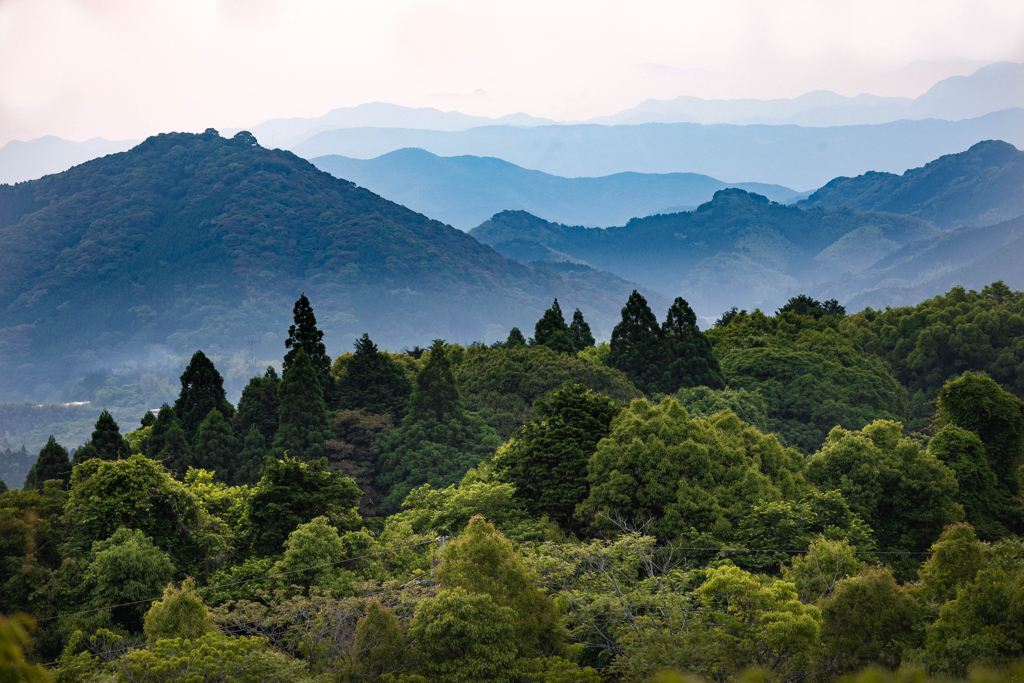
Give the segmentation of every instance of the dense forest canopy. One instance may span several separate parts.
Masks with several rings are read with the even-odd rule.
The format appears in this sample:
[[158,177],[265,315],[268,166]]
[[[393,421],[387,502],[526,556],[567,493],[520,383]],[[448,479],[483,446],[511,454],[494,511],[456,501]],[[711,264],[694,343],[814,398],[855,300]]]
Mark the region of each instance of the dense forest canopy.
[[731,309],[703,333],[687,300],[651,304],[636,290],[625,300],[611,342],[596,345],[583,310],[568,316],[555,299],[524,335],[517,326],[502,340],[464,345],[437,340],[403,353],[387,352],[365,334],[335,359],[314,297],[299,297],[280,375],[273,366],[249,379],[236,406],[227,400],[220,368],[203,350],[195,351],[165,405],[126,425],[104,410],[85,439],[68,449],[51,437],[23,477],[0,486],[0,610],[0,637],[13,667],[42,681],[125,681],[655,681],[687,672],[722,681],[747,680],[752,669],[764,680],[834,679],[872,665],[884,681],[895,673],[960,678],[977,664],[997,669],[987,680],[1004,680],[1024,653],[1024,547],[1021,543],[1024,404],[1017,369],[1023,295],[996,281],[980,292],[957,289],[913,307],[848,314],[838,303],[798,295],[774,313]]

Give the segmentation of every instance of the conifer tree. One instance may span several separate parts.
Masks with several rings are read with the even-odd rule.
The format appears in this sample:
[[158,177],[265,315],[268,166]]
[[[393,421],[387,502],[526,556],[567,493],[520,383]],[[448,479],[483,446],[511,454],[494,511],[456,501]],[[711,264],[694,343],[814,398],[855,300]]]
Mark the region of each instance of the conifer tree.
[[179,479],[183,479],[188,469],[192,465],[193,455],[191,448],[186,438],[182,427],[179,421],[175,420],[171,424],[165,436],[161,450],[154,458],[162,462],[165,468],[172,472]]
[[582,312],[578,308],[574,310],[573,320],[569,328],[571,334],[574,350],[578,352],[586,348],[595,347],[595,341],[589,325],[584,319]]
[[174,405],[174,411],[190,444],[194,441],[199,426],[212,409],[217,409],[228,419],[232,419],[235,410],[227,400],[222,377],[208,357],[200,350],[193,355],[189,364],[181,376],[181,391]]
[[141,427],[143,428],[151,426],[156,422],[156,418],[151,411],[147,410],[144,414],[140,421]]
[[43,482],[49,480],[60,480],[66,485],[70,479],[72,468],[67,450],[56,441],[52,433],[28,473],[25,483],[25,489],[42,489]]
[[279,426],[273,443],[274,451],[280,455],[285,454],[306,461],[322,457],[324,443],[330,436],[326,410],[321,388],[308,355],[304,348],[299,348],[290,367],[285,372],[279,386]]
[[670,308],[662,327],[664,339],[672,359],[670,369],[670,388],[665,391],[674,392],[681,388],[705,386],[715,389],[722,389],[725,385],[719,362],[710,342],[697,326],[695,313],[684,299],[677,297]]
[[435,340],[430,349],[430,354],[415,381],[409,410],[400,427],[383,435],[374,446],[378,456],[377,488],[385,494],[380,506],[382,512],[396,511],[412,487],[427,483],[437,487],[444,487],[456,483],[466,471],[487,457],[500,443],[500,438],[480,417],[463,409],[451,363],[442,340]]
[[670,364],[662,338],[662,331],[646,299],[634,289],[622,311],[622,319],[613,330],[607,364],[624,372],[639,390],[646,394],[671,392]]
[[215,472],[218,480],[226,482],[232,482],[236,465],[236,458],[238,451],[237,442],[229,424],[220,411],[213,408],[200,426],[197,434],[193,451],[193,467]]
[[573,340],[568,326],[565,321],[557,299],[555,299],[551,308],[547,309],[540,320],[536,323],[534,339],[537,346],[546,346],[558,352],[573,353]]
[[144,444],[145,449],[144,454],[151,458],[156,458],[162,450],[165,440],[171,424],[178,421],[176,416],[172,407],[165,403],[161,407],[153,423],[149,439]]
[[234,485],[253,484],[259,482],[265,456],[269,454],[265,439],[254,423],[246,434],[242,449],[238,457],[238,464],[234,474]]
[[365,332],[355,344],[355,352],[347,363],[344,376],[338,381],[336,406],[342,411],[361,409],[373,414],[388,414],[399,421],[405,414],[411,389],[411,384],[402,369],[386,353],[381,353]]
[[330,373],[331,359],[327,355],[323,339],[324,333],[318,329],[314,312],[307,297],[303,292],[293,307],[294,324],[289,327],[288,336],[284,344],[288,350],[284,358],[282,368],[285,373],[295,362],[298,351],[302,348],[306,352],[317,379],[320,383],[323,391],[331,381]]
[[508,348],[525,347],[527,343],[526,339],[518,327],[514,327],[513,326],[503,347]]
[[244,438],[253,424],[257,427],[265,440],[271,443],[277,430],[279,405],[278,394],[280,379],[272,366],[268,367],[263,377],[252,377],[242,392],[234,419],[236,431],[239,436]]
[[89,444],[96,449],[96,457],[106,460],[115,460],[129,455],[130,449],[122,436],[118,425],[110,413],[104,408],[97,421]]

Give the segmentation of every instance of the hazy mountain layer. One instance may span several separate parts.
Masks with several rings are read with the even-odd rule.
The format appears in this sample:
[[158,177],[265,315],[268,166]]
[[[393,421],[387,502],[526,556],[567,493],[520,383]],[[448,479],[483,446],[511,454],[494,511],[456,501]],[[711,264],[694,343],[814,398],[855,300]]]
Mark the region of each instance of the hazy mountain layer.
[[293,302],[304,290],[314,304],[331,353],[349,349],[353,339],[365,330],[383,347],[398,348],[439,338],[463,342],[504,338],[513,324],[529,330],[556,295],[568,310],[580,306],[599,335],[608,336],[632,285],[602,273],[531,268],[509,260],[465,234],[322,172],[291,153],[262,149],[245,133],[228,140],[211,131],[201,135],[169,134],[150,138],[129,152],[106,157],[40,180],[0,188],[0,396],[10,400],[45,393],[43,385],[58,386],[87,369],[169,353],[180,354],[203,348],[223,356],[245,349],[244,335],[286,331]]
[[631,126],[568,125],[528,127],[490,126],[456,132],[371,128],[335,130],[317,134],[293,150],[302,157],[312,158],[333,153],[367,160],[402,148],[417,147],[441,156],[469,155],[497,157],[520,166],[566,177],[609,175],[622,172],[663,173],[690,172],[730,181],[774,183],[802,190],[820,187],[837,176],[854,176],[869,171],[902,172],[945,154],[961,152],[981,140],[1000,139],[1024,148],[1024,109],[1013,109],[959,122],[931,120],[826,128],[767,125],[648,124]]
[[[611,225],[624,223],[633,217],[665,212],[668,208],[682,205],[694,207],[711,199],[715,191],[731,185],[709,177],[691,173],[655,174],[624,173],[595,178],[565,178],[523,168],[499,159],[469,156],[440,157],[419,149],[402,149],[368,161],[333,155],[310,160],[320,169],[353,182],[395,202],[464,230],[469,230],[502,210],[523,210],[548,220],[570,224]],[[785,203],[796,200],[798,193],[788,188],[757,183],[738,183],[731,186],[762,194],[773,200]]]
[[771,202],[767,198],[737,189],[716,191],[713,200],[693,211],[635,219],[623,226],[604,229],[573,227],[548,222],[521,211],[500,213],[469,233],[508,256],[525,261],[573,258],[671,295],[683,295],[702,316],[715,316],[728,306],[773,308],[813,284],[847,271],[859,272],[909,242],[939,234],[938,228],[916,218],[882,213],[858,213],[845,208],[804,210]]
[[29,141],[11,141],[0,148],[0,184],[20,182],[67,170],[73,166],[104,155],[125,151],[136,145],[139,141],[110,141],[100,138],[96,138],[82,142],[69,141],[53,136],[46,136]]
[[872,210],[914,215],[941,227],[954,227],[964,225],[990,225],[1024,214],[1024,154],[1008,143],[990,140],[979,143],[962,153],[944,156],[921,167],[909,170],[902,175],[872,172],[853,178],[836,178],[799,204],[803,207],[845,206],[863,211]]

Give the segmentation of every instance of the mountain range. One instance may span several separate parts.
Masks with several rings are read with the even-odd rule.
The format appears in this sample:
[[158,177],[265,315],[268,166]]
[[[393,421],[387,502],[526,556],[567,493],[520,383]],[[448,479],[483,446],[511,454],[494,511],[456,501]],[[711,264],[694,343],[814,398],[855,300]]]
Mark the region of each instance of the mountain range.
[[16,140],[8,142],[0,148],[0,184],[14,183],[41,177],[48,174],[57,173],[95,158],[127,150],[136,145],[139,141],[109,141],[98,137],[82,142],[74,142],[54,136],[46,136],[25,142]]
[[[460,342],[504,340],[513,324],[528,331],[556,296],[569,311],[579,306],[598,335],[606,338],[634,284],[583,266],[533,267],[514,262],[462,232],[322,172],[290,152],[262,148],[245,132],[227,140],[211,129],[203,134],[164,134],[150,138],[129,151],[90,161],[63,173],[12,186],[0,186],[0,401],[43,395],[94,368],[170,354],[188,356],[198,347],[220,356],[244,352],[244,335],[283,334],[289,325],[293,301],[304,291],[313,303],[331,354],[346,351],[360,334],[367,331],[381,347],[394,349],[439,338]],[[656,293],[648,293],[665,309],[668,303]]]
[[374,159],[364,160],[332,155],[311,159],[312,163],[322,170],[360,185],[390,200],[463,230],[469,230],[502,210],[523,210],[548,220],[576,225],[612,225],[624,223],[634,217],[693,208],[711,199],[715,191],[729,187],[737,187],[764,195],[775,201],[789,204],[802,196],[786,187],[757,183],[728,184],[708,176],[690,173],[655,174],[623,173],[594,178],[565,178],[523,168],[500,159],[470,156],[440,157],[420,149],[402,149]]

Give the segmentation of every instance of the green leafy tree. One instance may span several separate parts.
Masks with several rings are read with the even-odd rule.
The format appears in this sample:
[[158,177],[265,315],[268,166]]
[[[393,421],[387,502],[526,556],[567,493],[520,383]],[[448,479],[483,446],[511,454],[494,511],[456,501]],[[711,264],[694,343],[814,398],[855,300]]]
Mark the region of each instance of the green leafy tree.
[[31,644],[30,632],[35,625],[27,615],[21,614],[8,617],[0,615],[0,678],[15,683],[48,683],[52,678],[44,667],[29,663],[25,656],[25,651]]
[[677,297],[669,309],[662,327],[662,335],[671,357],[669,391],[674,391],[682,387],[706,386],[713,389],[723,389],[725,385],[720,365],[710,342],[697,326],[695,313],[684,299]]
[[390,414],[394,420],[401,420],[406,411],[411,389],[411,384],[405,373],[388,354],[381,353],[366,333],[355,344],[355,351],[345,364],[344,373],[339,379],[336,404],[340,410],[354,410],[361,409],[374,414]]
[[865,566],[865,562],[858,557],[856,548],[846,540],[830,540],[821,535],[811,543],[806,554],[793,557],[790,565],[782,568],[783,578],[794,585],[802,603],[814,604],[833,594],[842,579],[856,574]]
[[547,309],[540,320],[535,325],[534,343],[538,346],[545,346],[559,353],[574,353],[573,336],[565,320],[556,298],[551,308]]
[[918,572],[923,595],[936,604],[941,604],[955,597],[959,589],[973,582],[978,572],[986,567],[985,547],[977,539],[974,528],[967,524],[961,523],[948,526],[931,547],[931,555]]
[[289,327],[288,334],[285,345],[288,350],[283,360],[282,369],[285,374],[297,360],[297,355],[300,350],[305,351],[323,393],[329,393],[332,381],[330,373],[331,367],[331,359],[326,353],[326,348],[323,342],[324,333],[318,328],[314,312],[307,297],[303,292],[293,307],[294,324]]
[[666,393],[679,387],[670,388],[671,381],[669,356],[662,339],[662,331],[646,299],[634,289],[622,311],[622,320],[614,327],[610,344],[611,348],[607,361],[608,365],[624,372],[639,390],[647,394],[658,392]]
[[524,501],[532,515],[545,515],[562,526],[572,526],[576,506],[588,496],[587,482],[579,474],[585,470],[598,442],[609,433],[612,419],[622,411],[622,405],[613,400],[595,393],[582,384],[566,384],[546,401],[534,403],[539,417],[523,426],[498,453],[495,460],[497,467],[506,469],[508,479],[516,488],[516,496]]
[[159,410],[151,429],[149,438],[146,440],[143,454],[155,459],[163,449],[166,437],[172,423],[179,422],[172,407],[165,402]]
[[517,327],[513,327],[510,332],[506,341],[504,344],[504,348],[508,348],[527,347],[527,341],[521,330]]
[[327,517],[321,516],[296,527],[284,542],[284,557],[275,564],[274,573],[282,575],[279,582],[285,586],[295,585],[315,588],[335,596],[351,591],[352,575],[341,563],[351,556],[352,544],[345,542]]
[[300,525],[322,516],[327,518],[335,528],[346,530],[358,524],[360,520],[356,510],[361,493],[352,480],[327,471],[325,458],[304,463],[295,458],[290,457],[283,459],[269,458],[263,470],[262,478],[248,500],[243,521],[252,550],[258,556],[267,557],[281,553],[286,538]]
[[212,409],[219,410],[224,417],[232,420],[235,410],[227,400],[222,377],[210,359],[201,350],[195,352],[180,378],[182,388],[174,405],[174,414],[180,422],[188,442],[192,444],[202,422]]
[[569,327],[570,332],[573,344],[573,349],[578,352],[588,348],[594,347],[596,341],[592,334],[590,326],[585,320],[581,311],[577,308],[574,312],[572,322]]
[[330,424],[332,436],[325,444],[325,452],[328,459],[328,469],[350,478],[357,484],[362,492],[359,508],[359,514],[364,517],[372,517],[377,515],[379,503],[382,497],[374,486],[373,480],[377,469],[373,445],[378,436],[393,428],[394,424],[390,415],[373,415],[362,410],[342,411],[332,418]]
[[212,409],[200,426],[196,436],[192,462],[193,467],[212,471],[216,473],[220,481],[232,482],[237,465],[238,445],[230,424],[218,410]]
[[256,424],[251,424],[244,440],[243,445],[238,457],[238,466],[234,474],[234,481],[236,485],[253,484],[257,483],[260,479],[265,457],[270,453],[262,434]]
[[438,570],[438,579],[448,589],[465,589],[469,594],[487,594],[496,606],[509,608],[513,616],[513,635],[521,657],[556,654],[565,651],[565,634],[559,623],[559,613],[553,600],[533,585],[528,571],[507,539],[480,515],[472,518],[457,539],[446,546],[443,561]]
[[302,460],[312,460],[323,456],[324,443],[330,436],[325,403],[321,389],[309,357],[301,346],[295,354],[293,361],[285,372],[279,387],[279,426],[273,442],[274,451],[280,454],[286,453]]
[[846,315],[845,307],[839,304],[837,300],[833,299],[821,302],[805,294],[801,294],[789,299],[785,305],[779,309],[780,313],[790,312],[819,319],[824,316],[831,315],[842,317]]
[[188,470],[194,463],[194,453],[188,442],[180,422],[174,421],[170,426],[163,440],[163,445],[160,451],[156,454],[155,459],[160,461],[166,469],[174,474],[179,480],[183,479]]
[[172,578],[174,567],[168,554],[157,547],[151,538],[139,530],[120,527],[107,539],[93,543],[92,550],[94,557],[86,572],[85,577],[90,589],[91,600],[94,608],[108,608],[114,623],[132,633],[142,632],[143,619],[153,597],[159,594]]
[[770,432],[765,400],[758,392],[741,389],[726,388],[718,390],[703,386],[681,388],[673,395],[692,417],[705,419],[724,410],[729,410],[736,414],[741,420],[753,426],[763,433]]
[[279,401],[278,396],[280,380],[273,368],[268,366],[264,376],[251,378],[242,392],[234,419],[237,433],[244,436],[248,433],[251,426],[256,426],[266,442],[271,443],[278,428]]
[[462,406],[452,366],[442,340],[435,340],[425,363],[415,380],[409,411],[399,427],[382,436],[375,447],[378,453],[377,488],[385,493],[380,508],[387,511],[395,511],[413,487],[429,482],[433,487],[444,487],[457,482],[465,472],[491,454],[501,443],[497,435],[479,416],[466,412]]
[[409,633],[415,642],[421,670],[427,680],[442,683],[474,683],[478,681],[492,681],[496,683],[512,683],[515,679],[517,645],[514,639],[514,613],[512,609],[495,604],[487,594],[472,594],[461,588],[441,591],[435,598],[419,602]]
[[44,480],[60,480],[64,486],[69,482],[71,476],[72,468],[67,450],[58,443],[51,433],[47,442],[41,450],[26,478],[25,489],[37,489],[42,487]]
[[409,670],[411,664],[410,657],[411,653],[398,617],[375,598],[366,602],[366,614],[357,621],[355,632],[355,647],[354,668],[357,676],[366,679],[377,680],[388,674],[397,675]]
[[194,581],[186,578],[179,589],[170,584],[164,589],[162,600],[155,601],[145,614],[143,628],[148,641],[153,643],[160,639],[182,638],[187,639],[197,639],[206,634],[219,632],[202,598],[196,591]]

